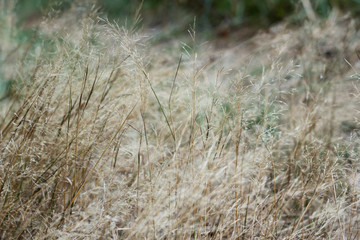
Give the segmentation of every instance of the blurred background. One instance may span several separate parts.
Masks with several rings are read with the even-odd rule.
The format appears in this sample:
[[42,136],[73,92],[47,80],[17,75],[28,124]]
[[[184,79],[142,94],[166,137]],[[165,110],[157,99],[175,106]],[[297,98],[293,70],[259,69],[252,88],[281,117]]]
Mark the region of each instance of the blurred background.
[[77,6],[96,6],[102,15],[108,17],[113,20],[124,21],[130,21],[133,17],[136,11],[142,4],[141,11],[142,20],[141,24],[152,27],[178,23],[192,22],[195,15],[197,18],[197,26],[202,29],[207,30],[218,30],[236,28],[240,27],[244,25],[255,27],[265,27],[285,19],[289,20],[290,23],[297,24],[304,20],[306,16],[303,6],[304,2],[310,2],[315,13],[320,17],[327,17],[333,8],[345,13],[358,14],[360,10],[360,0],[251,0],[144,0],[143,5],[141,0],[18,0],[15,7],[20,24],[30,21],[50,12],[60,14],[70,8]]

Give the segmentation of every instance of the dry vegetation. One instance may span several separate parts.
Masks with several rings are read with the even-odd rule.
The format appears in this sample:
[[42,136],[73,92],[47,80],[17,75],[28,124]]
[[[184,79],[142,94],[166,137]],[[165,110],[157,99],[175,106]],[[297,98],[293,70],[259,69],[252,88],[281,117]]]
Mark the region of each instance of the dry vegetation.
[[304,23],[303,27],[295,29],[280,25],[245,42],[227,49],[214,49],[212,44],[199,44],[192,26],[186,43],[175,41],[159,44],[151,43],[143,33],[125,29],[89,14],[85,17],[71,11],[63,18],[45,21],[40,25],[36,36],[30,42],[17,44],[13,39],[16,30],[13,26],[14,16],[9,12],[1,12],[0,41],[1,72],[3,79],[14,79],[13,88],[2,96],[0,118],[0,239],[280,239],[359,239],[359,202],[360,180],[356,173],[359,166],[358,108],[359,59],[356,53],[359,34],[355,20],[334,14],[327,20]]

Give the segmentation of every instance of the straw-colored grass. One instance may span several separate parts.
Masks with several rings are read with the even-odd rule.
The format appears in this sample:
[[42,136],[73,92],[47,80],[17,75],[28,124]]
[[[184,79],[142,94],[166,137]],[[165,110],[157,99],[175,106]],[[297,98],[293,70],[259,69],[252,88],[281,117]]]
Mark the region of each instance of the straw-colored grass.
[[[18,44],[13,40],[16,29],[9,29],[7,23],[12,21],[14,16],[8,12],[1,18],[1,78],[14,81],[12,89],[6,93],[0,103],[0,239],[327,239],[358,239],[359,223],[358,131],[358,58],[356,54],[358,31],[354,20],[333,15],[327,21],[309,22],[296,29],[280,26],[229,49],[214,50],[211,43],[203,45],[198,42],[195,28],[191,27],[188,42],[149,43],[142,31],[135,32],[97,18],[93,14],[83,17],[70,12],[66,17],[42,23],[34,40]],[[79,24],[69,26],[66,21],[73,22],[76,17]]]

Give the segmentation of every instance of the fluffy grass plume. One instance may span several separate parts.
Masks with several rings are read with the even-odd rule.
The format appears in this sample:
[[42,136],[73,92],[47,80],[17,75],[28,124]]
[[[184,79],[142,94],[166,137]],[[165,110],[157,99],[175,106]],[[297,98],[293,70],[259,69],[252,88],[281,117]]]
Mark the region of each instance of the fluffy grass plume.
[[128,30],[76,8],[55,19],[44,21],[28,41],[15,41],[14,15],[1,8],[0,42],[1,83],[12,85],[1,92],[0,135],[0,239],[343,239],[359,238],[359,198],[360,182],[358,174],[358,104],[359,59],[356,53],[358,30],[355,20],[333,14],[326,20],[305,23],[302,27],[292,29],[283,24],[273,28],[267,33],[259,33],[243,44],[219,50],[210,43],[203,45],[198,42],[195,27],[190,28],[190,36],[182,42],[153,43],[143,31]]

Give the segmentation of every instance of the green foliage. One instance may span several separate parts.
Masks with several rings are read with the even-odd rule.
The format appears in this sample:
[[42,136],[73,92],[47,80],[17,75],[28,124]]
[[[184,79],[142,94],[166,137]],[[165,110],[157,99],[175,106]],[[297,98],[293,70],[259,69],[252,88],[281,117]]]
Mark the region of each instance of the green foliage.
[[[281,20],[287,17],[296,15],[295,19],[299,20],[304,19],[305,15],[301,0],[265,0],[261,1],[245,0],[180,0],[176,1],[162,0],[144,0],[142,8],[142,13],[150,17],[153,22],[167,22],[172,21],[177,18],[184,17],[178,13],[184,10],[197,17],[200,25],[211,27],[216,27],[222,24],[233,26],[245,23],[255,25],[267,25]],[[81,1],[67,0],[17,0],[16,10],[20,21],[25,21],[33,16],[50,10],[63,11],[69,8],[73,3],[81,4]],[[130,0],[98,0],[96,3],[100,10],[109,17],[115,19],[129,19],[133,17],[136,10],[141,4],[141,0],[132,1]],[[321,17],[326,17],[330,12],[332,8],[337,8],[345,12],[350,12],[356,15],[360,10],[360,0],[316,0],[311,1],[314,11]]]
[[101,8],[101,10],[105,12],[109,17],[114,18],[119,17],[119,15],[129,15],[133,12],[135,12],[135,4],[139,4],[140,3],[139,1],[121,0],[106,0],[102,1],[98,1],[98,3]]
[[[231,25],[235,25],[246,22],[257,25],[267,25],[281,20],[292,15],[298,15],[298,19],[303,19],[305,15],[303,10],[302,1],[298,0],[267,0],[261,1],[245,0],[241,1],[231,0],[196,0],[192,1],[185,1],[184,7],[191,9],[204,21],[208,21],[212,26],[216,26],[224,22]],[[332,8],[337,8],[345,12],[358,13],[360,9],[360,0],[317,0],[311,1],[314,11],[321,17],[327,17]]]
[[59,12],[61,12],[71,7],[71,5],[76,1],[72,0],[17,0],[15,8],[16,13],[18,17],[19,22],[23,22],[34,17],[36,17],[44,13],[52,11]]

